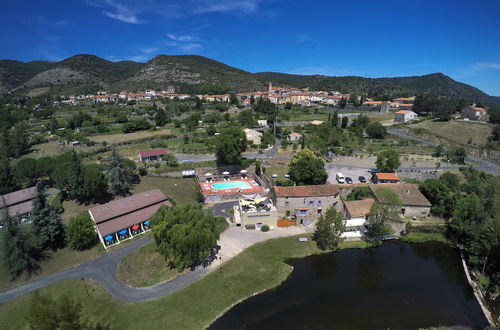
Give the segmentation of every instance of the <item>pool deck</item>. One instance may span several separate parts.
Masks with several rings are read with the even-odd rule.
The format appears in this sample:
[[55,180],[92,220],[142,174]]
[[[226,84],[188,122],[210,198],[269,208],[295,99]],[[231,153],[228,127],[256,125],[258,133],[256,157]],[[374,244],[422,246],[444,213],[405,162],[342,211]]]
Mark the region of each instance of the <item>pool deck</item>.
[[[253,178],[249,178],[243,179],[239,178],[228,181],[214,181],[209,183],[205,182],[200,182],[200,187],[204,195],[231,195],[240,193],[245,194],[253,194],[260,193],[264,192],[265,188],[257,183]],[[247,188],[240,188],[240,187],[221,189],[217,189],[213,188],[213,184],[227,183],[230,182],[245,182],[250,186]]]

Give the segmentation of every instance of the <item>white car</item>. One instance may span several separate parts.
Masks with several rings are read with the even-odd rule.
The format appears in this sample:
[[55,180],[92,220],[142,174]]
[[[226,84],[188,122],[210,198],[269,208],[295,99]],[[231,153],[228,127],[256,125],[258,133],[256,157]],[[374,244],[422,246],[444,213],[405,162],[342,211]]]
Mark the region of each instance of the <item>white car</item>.
[[345,183],[345,178],[343,174],[339,172],[339,173],[336,174],[336,180],[339,181],[337,182],[342,184]]

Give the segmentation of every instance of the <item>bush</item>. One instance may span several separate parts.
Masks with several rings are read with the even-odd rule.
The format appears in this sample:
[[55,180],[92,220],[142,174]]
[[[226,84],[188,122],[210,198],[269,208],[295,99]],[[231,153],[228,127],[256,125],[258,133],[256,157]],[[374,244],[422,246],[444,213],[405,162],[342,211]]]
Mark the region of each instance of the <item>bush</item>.
[[143,176],[147,175],[147,169],[144,167],[139,167],[138,170],[138,174],[141,176]]
[[66,234],[67,242],[70,247],[75,250],[83,250],[88,249],[94,246],[97,242],[97,235],[94,229],[93,221],[91,219],[88,213],[85,212],[71,218],[66,228]]
[[251,230],[255,229],[255,225],[253,224],[247,224],[246,226],[245,224],[245,229],[247,229]]
[[261,228],[261,231],[264,232],[268,232],[270,229],[271,228],[267,225],[263,225]]

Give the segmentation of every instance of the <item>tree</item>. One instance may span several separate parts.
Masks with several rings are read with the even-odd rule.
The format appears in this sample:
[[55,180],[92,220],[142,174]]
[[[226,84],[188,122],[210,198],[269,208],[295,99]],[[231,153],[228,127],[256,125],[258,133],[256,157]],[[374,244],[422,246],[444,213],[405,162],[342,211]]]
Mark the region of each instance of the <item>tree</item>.
[[241,153],[245,151],[247,147],[247,143],[246,136],[244,132],[241,127],[237,126],[228,126],[230,127],[223,128],[218,136],[216,136],[215,140],[217,163],[220,164],[241,164]]
[[498,125],[495,125],[492,131],[491,139],[494,141],[496,141],[500,140],[500,124],[496,124]]
[[155,118],[155,122],[156,126],[163,127],[167,122],[167,116],[165,110],[160,108],[159,110],[158,108]]
[[349,201],[362,200],[368,198],[372,196],[370,187],[365,186],[367,187],[357,187],[355,188],[347,195],[346,200]]
[[340,109],[344,109],[347,103],[347,101],[343,96],[339,102],[339,107]]
[[366,128],[366,132],[369,137],[377,139],[384,139],[387,134],[387,130],[385,126],[378,122],[374,122],[369,124]]
[[109,326],[98,323],[94,324],[82,317],[82,305],[78,302],[64,295],[56,299],[46,296],[41,296],[37,290],[35,293],[31,299],[28,310],[27,321],[29,329],[38,330],[69,329],[76,330],[108,330]]
[[2,219],[4,225],[4,229],[2,233],[2,246],[4,267],[9,271],[11,279],[14,279],[21,275],[24,271],[31,272],[38,268],[38,261],[40,258],[40,249],[38,243],[34,235],[29,226],[20,226],[20,220],[17,216],[13,217],[8,214],[7,208],[4,208]]
[[75,150],[72,150],[68,166],[67,191],[70,198],[81,200],[85,196],[83,172],[83,167],[80,159],[78,155]]
[[64,246],[65,241],[64,232],[64,226],[61,219],[55,210],[50,205],[47,200],[47,199],[42,182],[38,182],[36,186],[36,190],[33,202],[33,207],[30,218],[34,227],[36,236],[42,249],[49,248],[56,249]]
[[321,250],[330,250],[335,251],[343,240],[341,236],[343,232],[345,227],[343,219],[343,214],[336,211],[335,207],[331,206],[326,212],[325,214],[320,216],[316,223],[315,231],[313,235],[313,239]]
[[462,147],[458,147],[450,150],[446,152],[446,157],[450,162],[460,164],[465,164],[465,162],[467,155],[465,149]]
[[365,237],[372,242],[380,242],[384,237],[392,232],[390,225],[390,223],[398,220],[401,207],[401,202],[397,194],[388,188],[382,187],[377,187],[375,192],[378,200],[373,204],[367,217],[367,230],[365,233]]
[[314,152],[306,148],[295,154],[290,162],[289,171],[290,178],[299,185],[317,185],[324,184],[326,181],[328,176],[324,167],[324,162],[322,158],[315,155]]
[[211,125],[207,126],[206,131],[207,135],[210,136],[214,136],[217,131],[215,126],[213,124],[209,124]]
[[343,129],[347,128],[349,119],[348,118],[347,116],[343,116],[341,122],[341,128]]
[[14,183],[11,169],[8,157],[0,155],[0,194],[4,194],[12,191],[16,186],[16,184]]
[[106,177],[97,164],[93,164],[85,166],[83,175],[84,187],[85,194],[84,195],[86,200],[94,200],[98,199],[106,194],[108,189],[107,181]]
[[400,154],[396,151],[393,149],[388,149],[380,152],[377,157],[376,164],[378,170],[382,172],[393,172],[401,165],[400,160]]
[[29,147],[28,138],[27,126],[23,123],[16,123],[12,129],[10,133],[9,140],[9,144],[10,154],[14,157],[19,157],[27,151]]
[[251,127],[255,126],[256,122],[256,121],[253,115],[252,111],[248,110],[244,110],[239,113],[238,118],[239,123],[246,127]]
[[19,160],[16,164],[15,169],[15,174],[16,182],[21,185],[26,186],[32,186],[35,182],[39,175],[37,169],[37,161],[33,158],[24,158]]
[[94,226],[93,222],[87,212],[85,212],[71,218],[70,219],[68,224],[66,227],[66,234],[67,242],[70,247],[75,250],[83,250],[88,249],[94,246],[97,242],[97,235]]
[[332,126],[334,127],[338,127],[339,119],[338,111],[336,110],[335,110],[332,117]]
[[154,236],[158,251],[163,254],[171,266],[181,271],[186,268],[201,264],[206,264],[209,258],[215,254],[214,249],[222,229],[218,223],[222,223],[223,219],[219,218],[214,218],[210,212],[207,213],[203,211],[200,205],[190,205],[182,207],[168,207],[162,206],[152,218],[152,227]]
[[119,195],[128,195],[132,186],[130,177],[127,173],[126,166],[124,161],[115,148],[113,148],[111,154],[110,158],[107,165],[107,171],[110,185],[112,193]]
[[233,105],[239,105],[239,101],[235,94],[236,93],[230,93],[230,103]]

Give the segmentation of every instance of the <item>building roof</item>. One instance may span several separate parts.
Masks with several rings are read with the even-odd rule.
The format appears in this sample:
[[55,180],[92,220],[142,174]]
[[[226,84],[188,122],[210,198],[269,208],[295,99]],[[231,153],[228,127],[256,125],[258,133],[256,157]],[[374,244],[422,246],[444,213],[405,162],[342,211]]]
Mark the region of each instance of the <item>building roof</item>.
[[399,181],[401,179],[394,173],[376,173],[374,174],[378,180],[395,180]]
[[94,207],[89,210],[94,220],[97,224],[102,223],[129,213],[169,200],[167,198],[159,189],[155,189],[137,194]]
[[310,124],[315,125],[320,125],[324,123],[324,121],[316,120],[314,120],[310,122]]
[[299,133],[293,132],[288,135],[289,136],[303,136]]
[[394,113],[397,114],[403,114],[414,113],[413,111],[407,110],[401,110]]
[[4,208],[6,206],[10,207],[12,205],[18,204],[24,202],[32,200],[34,198],[35,190],[36,192],[36,187],[30,187],[28,188],[16,191],[0,196],[0,208]]
[[161,156],[166,154],[166,150],[164,149],[153,149],[155,150],[151,150],[143,151],[139,152],[139,156],[142,158],[144,157]]
[[369,199],[360,200],[352,201],[346,201],[345,200],[344,205],[351,218],[363,217],[369,214],[370,210],[375,200],[371,198]]
[[394,101],[413,101],[414,99],[414,97],[402,97],[394,99]]
[[472,107],[473,110],[478,111],[486,111],[486,109],[479,107]]
[[388,188],[394,192],[398,195],[402,205],[413,206],[431,206],[431,204],[419,190],[417,184],[378,184],[376,185],[370,185],[370,188],[375,196],[377,200],[383,202],[380,195],[377,191],[377,188],[382,187]]
[[277,197],[301,197],[324,196],[332,196],[337,195],[340,191],[337,185],[329,184],[323,185],[298,186],[290,186],[280,187],[278,186],[274,187],[275,193]]

